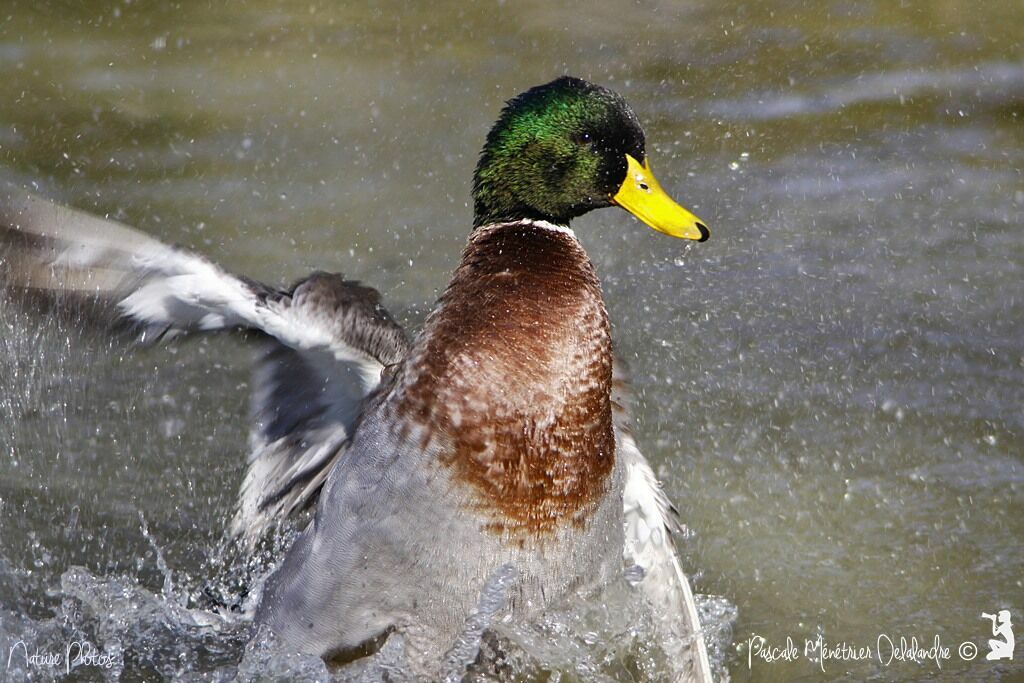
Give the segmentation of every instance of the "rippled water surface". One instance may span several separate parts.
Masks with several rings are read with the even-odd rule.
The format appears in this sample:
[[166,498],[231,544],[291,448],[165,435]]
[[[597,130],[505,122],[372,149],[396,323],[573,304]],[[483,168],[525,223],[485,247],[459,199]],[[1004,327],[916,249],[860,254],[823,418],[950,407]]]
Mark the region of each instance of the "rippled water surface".
[[[594,2],[568,9],[556,2],[392,4],[6,1],[0,11],[0,177],[207,254],[232,270],[280,284],[322,267],[374,284],[403,323],[418,326],[453,269],[470,224],[469,181],[479,146],[502,101],[566,71],[618,89],[638,111],[661,183],[712,226],[711,241],[689,246],[649,231],[617,209],[587,215],[574,224],[602,277],[619,351],[631,364],[638,393],[639,440],[694,534],[682,547],[699,594],[721,596],[715,618],[733,631],[721,649],[733,680],[1020,677],[1024,660],[985,662],[991,624],[980,613],[1008,609],[1024,625],[1024,125],[1024,5],[1018,2]],[[67,322],[49,321],[0,304],[0,670],[13,679],[53,672],[8,661],[14,643],[60,651],[75,636],[91,640],[119,667],[79,669],[82,677],[232,676],[288,666],[316,678],[320,662],[266,662],[234,623],[206,623],[210,576],[223,576],[222,536],[241,479],[246,451],[250,351],[241,339],[210,339],[131,353]],[[878,662],[880,636],[948,647],[948,660]],[[803,642],[820,636],[828,643],[872,648],[872,659],[808,661]],[[801,652],[795,661],[767,662],[750,647],[758,636],[780,648],[790,635]],[[981,655],[966,663],[958,648],[969,640]],[[606,633],[628,629],[607,616]]]

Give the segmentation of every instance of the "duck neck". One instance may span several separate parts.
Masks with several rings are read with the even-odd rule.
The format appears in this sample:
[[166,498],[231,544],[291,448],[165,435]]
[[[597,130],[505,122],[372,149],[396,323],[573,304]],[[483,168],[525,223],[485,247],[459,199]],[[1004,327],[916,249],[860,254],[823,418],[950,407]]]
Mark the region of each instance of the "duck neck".
[[[474,212],[473,227],[477,228],[488,225],[511,224],[523,221],[540,221],[568,227],[570,219],[586,211],[565,202],[558,192],[542,191],[521,180],[509,180],[533,177],[531,162],[521,155],[510,157],[496,154],[488,147],[482,155],[474,176],[473,190]],[[523,196],[531,197],[530,201],[524,201]]]
[[414,414],[432,432],[444,433],[452,442],[440,458],[456,478],[468,483],[483,505],[495,511],[493,529],[505,533],[545,534],[571,521],[580,525],[605,491],[615,456],[610,399],[612,357],[609,325],[599,283],[591,263],[571,229],[544,221],[522,220],[516,222],[480,225],[472,233],[460,264],[409,361],[406,392]]
[[479,197],[475,198],[474,218],[473,225],[474,229],[520,223],[543,223],[567,227],[569,223],[568,218],[558,219],[544,213],[510,201],[489,203],[490,197]]

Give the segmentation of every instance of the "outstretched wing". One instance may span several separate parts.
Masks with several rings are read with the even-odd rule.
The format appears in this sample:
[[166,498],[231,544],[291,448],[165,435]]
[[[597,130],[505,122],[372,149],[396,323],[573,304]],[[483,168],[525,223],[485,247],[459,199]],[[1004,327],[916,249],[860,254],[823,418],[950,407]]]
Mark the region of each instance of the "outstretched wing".
[[254,382],[252,451],[233,530],[253,541],[268,524],[309,502],[346,443],[365,398],[379,385],[383,368],[403,358],[409,346],[405,334],[382,307],[377,292],[334,274],[316,273],[287,290],[279,290],[231,274],[198,255],[162,243],[117,222],[89,215],[17,190],[0,193],[0,276],[8,288],[29,291],[57,303],[88,302],[101,316],[130,328],[144,344],[188,333],[232,329],[256,330],[266,335]]
[[672,537],[683,535],[674,507],[662,488],[645,457],[640,452],[633,436],[629,389],[623,366],[617,361],[613,373],[613,416],[618,457],[622,459],[626,475],[624,490],[625,552],[626,560],[644,569],[639,588],[652,613],[661,644],[668,656],[674,682],[711,683],[712,679],[704,637],[689,581],[682,569]]

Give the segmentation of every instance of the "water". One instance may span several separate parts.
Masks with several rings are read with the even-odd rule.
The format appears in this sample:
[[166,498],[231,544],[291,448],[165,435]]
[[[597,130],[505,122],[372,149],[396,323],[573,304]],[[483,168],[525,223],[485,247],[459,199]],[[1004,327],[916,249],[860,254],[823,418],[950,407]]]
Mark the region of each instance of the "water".
[[[1024,341],[1024,44],[1024,6],[1017,2],[593,3],[571,10],[554,3],[453,3],[443,6],[240,3],[37,3],[8,0],[0,14],[0,180],[34,184],[49,197],[122,219],[163,239],[198,250],[237,272],[281,284],[316,268],[334,269],[377,286],[402,322],[418,326],[454,266],[470,223],[469,180],[478,148],[503,99],[565,71],[617,88],[632,104],[646,127],[658,179],[712,227],[711,241],[691,246],[656,235],[615,209],[585,216],[575,226],[602,276],[619,351],[629,360],[638,386],[639,440],[694,533],[683,549],[699,593],[725,598],[708,604],[733,635],[721,648],[733,680],[1011,677],[1024,671],[1020,662],[986,663],[989,622],[980,615],[1004,607],[1024,623]],[[317,661],[274,661],[232,620],[204,622],[203,585],[223,567],[218,555],[245,459],[249,352],[240,340],[212,339],[131,354],[71,325],[28,318],[5,305],[0,314],[0,632],[57,651],[83,633],[122,667],[77,670],[83,677],[225,676],[280,667],[313,680],[324,673]],[[827,642],[876,647],[880,636],[941,640],[951,657],[941,662],[807,661],[802,646],[821,635]],[[625,655],[542,626],[538,645],[581,654],[550,665],[567,673],[605,661],[604,676],[626,666],[656,678],[657,665],[638,640]],[[791,635],[801,651],[797,661],[766,663],[748,652],[756,635],[779,647]],[[966,663],[957,652],[964,640],[981,646],[980,657]],[[623,633],[610,615],[594,619],[606,634]],[[526,660],[522,675],[540,675],[544,665]]]

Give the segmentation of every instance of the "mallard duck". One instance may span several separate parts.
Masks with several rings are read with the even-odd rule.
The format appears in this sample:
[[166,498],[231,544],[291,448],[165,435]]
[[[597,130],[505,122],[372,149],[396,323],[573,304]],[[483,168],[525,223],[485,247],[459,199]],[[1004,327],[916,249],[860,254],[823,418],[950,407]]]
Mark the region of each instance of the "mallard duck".
[[474,221],[461,262],[420,334],[412,341],[382,306],[377,291],[334,274],[318,272],[283,290],[230,274],[200,256],[161,243],[129,228],[30,196],[11,196],[0,209],[7,286],[85,295],[104,303],[146,343],[189,333],[243,328],[263,332],[254,383],[254,444],[232,529],[250,542],[290,513],[315,504],[315,515],[268,581],[255,619],[272,631],[281,647],[327,657],[359,647],[389,631],[399,631],[422,676],[434,677],[497,568],[511,568],[506,610],[517,618],[530,618],[583,587],[600,585],[622,570],[624,557],[644,570],[639,592],[662,614],[665,633],[676,643],[679,674],[708,679],[708,663],[689,587],[667,533],[677,528],[671,505],[631,436],[624,381],[613,357],[608,318],[597,273],[569,225],[572,218],[598,208],[619,205],[654,229],[671,236],[704,242],[710,234],[702,221],[670,199],[653,176],[639,119],[619,94],[579,79],[563,77],[510,99],[486,139],[473,181]]

